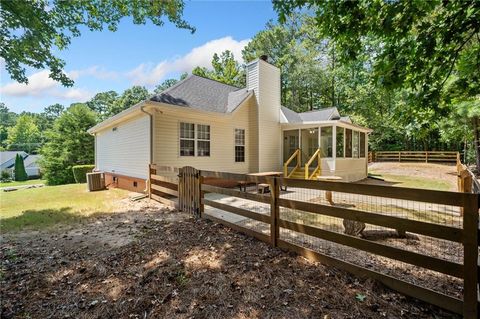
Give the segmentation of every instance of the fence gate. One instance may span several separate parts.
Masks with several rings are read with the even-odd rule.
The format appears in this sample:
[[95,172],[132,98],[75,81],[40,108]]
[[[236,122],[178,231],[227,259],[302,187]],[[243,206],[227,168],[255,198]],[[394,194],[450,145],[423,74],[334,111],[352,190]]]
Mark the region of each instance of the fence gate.
[[179,210],[185,212],[192,214],[196,217],[200,217],[200,172],[193,167],[187,166],[179,169],[179,184],[178,188],[179,196]]

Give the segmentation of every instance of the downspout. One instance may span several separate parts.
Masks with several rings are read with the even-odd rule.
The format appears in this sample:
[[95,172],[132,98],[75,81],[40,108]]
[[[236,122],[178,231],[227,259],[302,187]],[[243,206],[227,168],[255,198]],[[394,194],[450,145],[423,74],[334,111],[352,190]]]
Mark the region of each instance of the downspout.
[[[148,176],[150,176],[150,164],[153,164],[153,114],[150,113],[144,110],[145,105],[144,105],[140,107],[140,111],[144,113],[149,116],[149,161]],[[149,188],[150,183],[150,178],[148,178],[146,184],[146,189],[143,191],[148,194],[150,187]]]

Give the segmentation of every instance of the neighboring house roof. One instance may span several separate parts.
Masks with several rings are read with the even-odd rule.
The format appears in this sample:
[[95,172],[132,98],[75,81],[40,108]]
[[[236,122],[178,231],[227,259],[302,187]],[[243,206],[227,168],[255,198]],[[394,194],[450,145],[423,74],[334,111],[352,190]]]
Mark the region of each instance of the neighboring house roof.
[[24,166],[27,167],[33,168],[34,167],[38,167],[38,161],[40,160],[41,156],[39,155],[29,155],[25,158],[24,159]]
[[177,106],[188,107],[205,111],[224,113],[229,113],[236,109],[251,93],[247,90],[206,78],[195,75],[190,76],[171,87],[160,93],[151,97],[150,101],[163,103]]
[[8,168],[14,165],[16,155],[19,154],[24,158],[28,156],[27,152],[21,151],[4,151],[0,152],[0,167],[3,168]]

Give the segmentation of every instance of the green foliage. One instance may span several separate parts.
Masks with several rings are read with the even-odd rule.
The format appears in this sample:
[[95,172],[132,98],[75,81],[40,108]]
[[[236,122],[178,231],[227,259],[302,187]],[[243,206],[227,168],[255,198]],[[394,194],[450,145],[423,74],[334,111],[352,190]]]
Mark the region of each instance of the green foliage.
[[145,87],[141,86],[134,86],[126,90],[123,93],[111,106],[108,110],[106,117],[112,116],[136,104],[145,100],[149,97],[149,92]]
[[208,78],[227,84],[239,87],[244,87],[246,79],[245,78],[245,73],[243,69],[236,60],[232,52],[228,50],[222,52],[220,56],[216,53],[214,55],[212,59],[212,66],[213,70],[210,70],[204,67],[197,67],[192,70],[192,74]]
[[47,132],[48,142],[41,148],[42,159],[40,164],[48,185],[54,185],[70,183],[76,182],[72,171],[74,165],[88,164],[94,162],[94,138],[86,131],[97,123],[95,113],[88,108],[85,104],[76,104],[68,108],[55,122],[52,129]]
[[7,147],[8,131],[9,128],[15,125],[16,119],[18,115],[16,113],[9,111],[8,107],[2,102],[0,102],[0,147],[5,148]]
[[72,167],[72,169],[74,177],[76,183],[86,183],[86,174],[93,171],[92,170],[95,168],[95,165],[76,165]]
[[16,120],[16,124],[8,129],[8,137],[6,143],[8,145],[8,149],[12,150],[25,151],[29,153],[36,150],[40,144],[41,140],[41,136],[34,117],[30,115],[25,114],[20,116]]
[[26,181],[28,178],[28,176],[26,172],[24,164],[24,160],[22,156],[21,155],[17,153],[16,156],[15,160],[14,171],[15,181]]
[[144,24],[148,21],[158,26],[163,26],[165,18],[179,28],[189,29],[192,33],[196,30],[182,19],[184,0],[175,0],[165,1],[161,0],[137,1],[124,0],[106,1],[87,1],[35,0],[19,1],[1,0],[0,11],[0,18],[1,22],[0,37],[1,48],[0,56],[5,59],[5,68],[13,79],[22,83],[29,83],[25,73],[25,66],[40,69],[49,69],[51,78],[60,82],[65,86],[71,86],[74,82],[62,71],[66,63],[54,54],[59,50],[67,49],[72,37],[77,37],[81,35],[80,28],[87,28],[91,31],[101,31],[106,27],[111,31],[116,31],[121,19],[128,16],[132,17],[133,24]]
[[185,72],[181,74],[179,80],[172,78],[164,80],[161,84],[156,86],[154,90],[155,95],[156,94],[159,94],[165,90],[176,84],[180,81],[185,80],[183,79],[187,78],[188,74],[189,73]]
[[2,170],[0,174],[0,180],[1,182],[5,182],[11,180],[11,176],[10,172],[6,170]]
[[274,7],[283,21],[288,15],[305,6],[310,8],[315,14],[317,29],[321,35],[332,39],[336,46],[339,58],[343,61],[358,60],[370,39],[381,41],[382,45],[377,51],[372,65],[376,79],[384,86],[394,89],[407,87],[415,91],[418,101],[423,105],[435,105],[439,100],[443,85],[450,75],[461,53],[480,31],[480,1],[443,1],[439,0],[423,1],[350,1],[346,0],[336,1],[318,1],[293,0],[280,1],[274,0]]

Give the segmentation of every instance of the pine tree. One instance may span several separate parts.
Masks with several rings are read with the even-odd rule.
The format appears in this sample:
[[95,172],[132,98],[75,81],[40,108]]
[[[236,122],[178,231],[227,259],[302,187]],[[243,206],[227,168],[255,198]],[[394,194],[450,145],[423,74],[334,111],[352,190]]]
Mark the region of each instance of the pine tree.
[[21,155],[17,153],[15,160],[15,164],[14,168],[15,178],[16,181],[26,181],[28,178],[28,176],[26,172],[24,164],[24,160],[22,156]]

